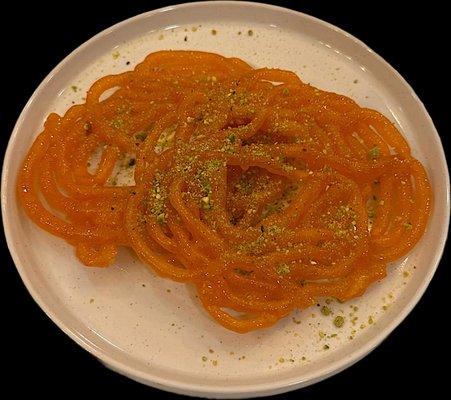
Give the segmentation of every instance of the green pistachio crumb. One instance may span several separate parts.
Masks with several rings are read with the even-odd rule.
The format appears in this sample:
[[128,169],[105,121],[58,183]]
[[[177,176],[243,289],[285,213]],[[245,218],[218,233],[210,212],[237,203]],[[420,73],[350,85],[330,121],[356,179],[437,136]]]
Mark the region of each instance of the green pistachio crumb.
[[117,129],[121,129],[124,125],[124,120],[120,118],[116,118],[112,120],[111,120],[109,125],[114,128]]
[[221,160],[210,160],[212,161],[208,161],[205,166],[208,171],[212,171],[217,170],[222,166],[224,165],[224,162]]
[[371,148],[368,153],[368,157],[373,160],[378,158],[380,155],[380,148],[378,146],[374,146],[376,147]]
[[286,275],[290,273],[290,268],[287,264],[283,263],[284,264],[280,264],[276,269],[277,274],[282,276]]
[[325,306],[324,305],[321,309],[321,313],[326,316],[327,316],[331,314],[331,311],[329,307]]
[[161,213],[157,215],[156,220],[158,224],[164,224],[166,220],[166,216],[165,213]]
[[336,316],[333,322],[336,327],[341,328],[344,324],[345,320],[343,316],[339,315],[340,316]]
[[211,209],[212,208],[211,201],[209,196],[205,196],[201,198],[201,200],[200,205],[202,209],[207,210]]

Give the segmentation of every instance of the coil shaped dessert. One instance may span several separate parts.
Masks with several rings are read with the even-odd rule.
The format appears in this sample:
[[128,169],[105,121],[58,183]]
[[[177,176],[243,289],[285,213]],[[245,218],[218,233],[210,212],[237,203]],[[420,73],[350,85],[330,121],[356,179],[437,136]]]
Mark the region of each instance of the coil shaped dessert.
[[[201,302],[210,315],[229,330],[244,332],[272,325],[295,309],[308,307],[323,297],[334,297],[342,301],[362,295],[371,283],[385,277],[387,264],[405,255],[417,242],[425,230],[431,206],[431,190],[424,168],[411,154],[407,142],[391,122],[377,111],[360,107],[348,97],[320,90],[304,83],[292,72],[274,69],[254,69],[241,60],[209,53],[189,51],[162,51],[151,54],[132,71],[101,78],[89,89],[85,103],[73,106],[62,116],[50,114],[41,133],[33,143],[18,177],[18,196],[28,216],[43,229],[64,239],[75,247],[78,258],[86,266],[107,266],[113,262],[119,245],[131,247],[146,265],[163,277],[195,285]],[[116,181],[118,168],[127,169],[131,182],[124,186]]]

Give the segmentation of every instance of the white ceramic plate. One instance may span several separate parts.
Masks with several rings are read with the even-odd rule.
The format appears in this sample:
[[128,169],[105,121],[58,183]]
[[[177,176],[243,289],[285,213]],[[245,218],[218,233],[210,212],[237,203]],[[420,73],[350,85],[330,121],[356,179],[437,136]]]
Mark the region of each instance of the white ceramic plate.
[[[446,238],[449,216],[449,178],[440,139],[424,107],[411,88],[396,71],[364,44],[336,27],[304,14],[268,5],[236,2],[204,2],[180,5],[149,12],[123,22],[97,35],[76,50],[58,65],[40,85],[22,112],[13,132],[5,158],[2,180],[2,209],[8,245],[20,274],[32,296],[57,325],[79,344],[113,369],[138,381],[173,392],[212,397],[252,397],[278,393],[306,386],[340,371],[363,357],[383,340],[408,314],[424,292],[437,266]],[[189,49],[210,51],[241,58],[256,66],[279,67],[297,72],[303,80],[321,88],[350,96],[362,105],[379,110],[395,122],[409,140],[414,154],[426,167],[433,187],[435,202],[426,234],[416,248],[402,260],[389,268],[389,275],[385,280],[372,286],[363,297],[350,303],[330,305],[334,313],[346,316],[345,326],[339,329],[334,326],[332,317],[322,315],[318,307],[295,313],[270,329],[242,335],[227,331],[210,319],[200,306],[191,291],[184,286],[158,277],[143,267],[133,253],[123,249],[113,267],[106,269],[87,269],[75,259],[72,247],[38,228],[26,218],[16,201],[15,186],[17,172],[24,155],[41,128],[44,119],[51,110],[62,113],[74,102],[81,102],[88,87],[99,77],[131,68],[149,53],[161,49]]]

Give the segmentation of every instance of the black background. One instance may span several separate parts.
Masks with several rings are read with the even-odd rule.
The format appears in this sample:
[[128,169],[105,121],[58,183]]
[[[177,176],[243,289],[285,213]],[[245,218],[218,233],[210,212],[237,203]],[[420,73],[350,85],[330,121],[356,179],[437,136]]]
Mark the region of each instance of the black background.
[[[2,364],[7,367],[2,384],[2,391],[14,390],[15,395],[23,394],[31,388],[36,395],[45,395],[51,398],[69,393],[75,396],[127,396],[131,398],[146,398],[157,395],[171,399],[177,396],[143,386],[108,370],[59,330],[45,315],[28,295],[10,258],[2,237],[4,249],[1,268],[1,308]],[[450,52],[447,13],[440,2],[424,2],[421,7],[410,1],[408,7],[396,9],[394,1],[364,2],[363,3],[318,1],[280,2],[279,3],[333,23],[361,39],[383,57],[405,77],[425,104],[444,142],[450,130],[449,108],[451,103],[445,99],[449,88],[449,65],[443,57]],[[1,67],[2,73],[0,117],[2,133],[2,155],[16,119],[27,100],[39,83],[60,60],[93,35],[115,23],[132,16],[172,2],[130,0],[121,2],[77,0],[54,5],[43,2],[17,2],[2,10],[3,21],[9,21],[1,25]],[[447,250],[431,285],[415,309],[385,342],[363,360],[345,371],[319,384],[282,396],[312,399],[333,395],[338,397],[357,398],[370,395],[390,396],[393,388],[401,390],[404,395],[416,395],[420,389],[430,388],[433,393],[446,393],[448,385],[449,332],[443,326],[450,321],[449,292],[445,289],[450,281]],[[14,377],[20,377],[21,384],[16,384]]]

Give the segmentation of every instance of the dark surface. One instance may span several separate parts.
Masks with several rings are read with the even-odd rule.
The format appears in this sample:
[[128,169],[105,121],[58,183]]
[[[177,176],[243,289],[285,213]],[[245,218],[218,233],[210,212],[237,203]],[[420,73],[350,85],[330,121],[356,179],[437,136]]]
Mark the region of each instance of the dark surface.
[[[2,239],[3,253],[1,270],[2,340],[2,362],[7,368],[2,384],[3,391],[13,390],[17,396],[31,389],[36,394],[52,397],[68,394],[76,396],[101,396],[122,395],[131,398],[148,398],[153,395],[172,399],[178,396],[143,386],[108,370],[59,330],[36,305],[24,288]],[[15,121],[30,95],[45,76],[60,60],[93,35],[115,23],[132,16],[171,3],[132,0],[128,2],[85,1],[63,2],[58,7],[47,5],[43,2],[18,3],[1,13],[10,25],[2,24],[2,97],[0,111],[3,154]],[[447,51],[448,30],[445,10],[432,2],[425,2],[421,8],[414,6],[400,10],[392,9],[393,2],[361,2],[356,5],[349,2],[317,1],[301,1],[300,4],[280,3],[337,25],[362,40],[382,56],[407,79],[427,107],[444,141],[450,129],[449,101],[444,101],[444,92],[449,89],[448,67],[440,51]],[[449,320],[446,287],[451,279],[448,270],[448,249],[429,288],[415,309],[384,343],[358,364],[321,383],[283,396],[294,398],[323,398],[331,394],[340,398],[360,398],[371,395],[390,396],[392,387],[401,389],[405,395],[415,395],[420,389],[430,388],[436,393],[447,393],[446,368],[439,366],[439,362],[449,363],[449,342],[447,330],[442,325]],[[11,378],[20,376],[20,384]]]

